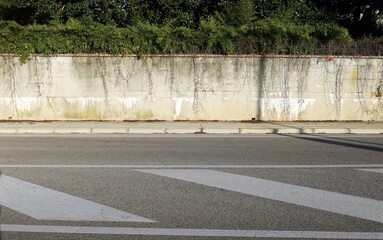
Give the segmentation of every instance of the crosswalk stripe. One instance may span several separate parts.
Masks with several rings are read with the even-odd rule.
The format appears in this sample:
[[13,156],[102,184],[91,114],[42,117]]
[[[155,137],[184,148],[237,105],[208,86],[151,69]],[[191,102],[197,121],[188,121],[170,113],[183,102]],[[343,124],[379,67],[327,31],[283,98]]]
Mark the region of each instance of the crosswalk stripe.
[[55,164],[10,164],[6,165],[0,165],[0,168],[51,168],[55,169],[64,168],[70,168],[81,169],[79,168],[90,169],[94,168],[97,169],[111,168],[124,169],[211,169],[215,168],[222,169],[318,169],[325,168],[323,169],[340,168],[383,168],[383,164],[336,164],[314,165],[275,165],[271,164],[267,165],[206,165],[167,165],[163,164],[159,165],[106,165],[108,164],[92,165],[68,164],[69,165]]
[[154,222],[151,220],[113,208],[99,204],[64,193],[47,188],[34,184],[16,179],[8,176],[2,175],[0,178],[0,204],[16,211],[39,220],[90,221],[107,221],[130,222]]
[[84,234],[97,234],[120,235],[151,236],[166,236],[211,237],[236,237],[256,239],[259,238],[298,239],[368,239],[370,240],[377,239],[383,240],[383,232],[336,232],[314,231],[284,231],[262,230],[238,230],[216,229],[185,229],[163,228],[133,228],[111,227],[94,227],[72,226],[52,226],[30,225],[0,225],[0,231],[5,232],[16,232],[39,233],[61,233]]
[[275,200],[298,205],[330,212],[383,223],[383,201],[376,200],[311,188],[299,186],[251,177],[211,170],[177,169],[142,169],[137,171],[190,182],[218,188],[232,191],[251,195],[268,199]]
[[374,168],[370,169],[356,169],[358,170],[371,172],[378,173],[382,173],[383,175],[383,168]]

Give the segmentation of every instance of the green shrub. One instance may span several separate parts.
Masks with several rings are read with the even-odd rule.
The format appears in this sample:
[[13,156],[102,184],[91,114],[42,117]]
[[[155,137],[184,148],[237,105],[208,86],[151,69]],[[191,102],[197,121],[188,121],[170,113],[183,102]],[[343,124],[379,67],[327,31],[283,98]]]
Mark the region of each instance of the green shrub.
[[[321,54],[316,46],[333,46],[345,44],[353,44],[350,35],[346,29],[330,24],[324,24],[316,26],[308,25],[299,25],[290,21],[285,22],[275,19],[260,20],[253,23],[236,27],[226,25],[217,16],[201,21],[198,30],[186,27],[173,27],[169,25],[159,26],[147,23],[139,22],[134,25],[123,28],[94,22],[90,19],[77,20],[69,19],[66,24],[46,25],[35,25],[21,26],[14,22],[0,21],[0,54],[17,54],[23,62],[27,61],[31,54],[51,55],[56,54],[88,54],[101,53],[117,55],[134,54],[140,56],[148,54],[268,54],[272,53],[279,54],[311,54],[316,53]],[[343,54],[339,50],[336,54]],[[337,49],[347,49],[343,47]]]

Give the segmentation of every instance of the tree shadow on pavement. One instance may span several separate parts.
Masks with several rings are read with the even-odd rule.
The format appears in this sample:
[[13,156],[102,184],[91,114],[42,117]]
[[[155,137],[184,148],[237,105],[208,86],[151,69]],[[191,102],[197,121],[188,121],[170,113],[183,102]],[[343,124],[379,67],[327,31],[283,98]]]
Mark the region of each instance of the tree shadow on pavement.
[[363,144],[359,143],[353,143],[348,140],[340,138],[327,137],[322,135],[309,135],[301,136],[285,134],[278,134],[285,136],[293,138],[298,139],[316,142],[320,143],[331,144],[346,147],[354,148],[378,152],[383,152],[383,147],[377,146],[370,146],[364,144],[370,144],[371,143],[363,143]]
[[[348,147],[357,148],[367,150],[375,151],[379,152],[383,152],[383,144],[356,140],[354,139],[348,139],[337,137],[332,136],[330,137],[325,136],[325,134],[306,134],[303,128],[296,127],[287,125],[274,123],[269,123],[271,124],[284,127],[293,128],[299,130],[299,134],[301,134],[304,136],[299,136],[287,134],[278,134],[281,135],[298,138],[308,140],[324,143],[331,144]],[[315,136],[315,138],[309,138],[309,136]],[[373,145],[375,146],[367,146],[364,144]],[[276,133],[278,129],[275,129],[274,133]],[[354,136],[352,135],[347,135],[350,136]],[[382,138],[383,140],[383,135]]]

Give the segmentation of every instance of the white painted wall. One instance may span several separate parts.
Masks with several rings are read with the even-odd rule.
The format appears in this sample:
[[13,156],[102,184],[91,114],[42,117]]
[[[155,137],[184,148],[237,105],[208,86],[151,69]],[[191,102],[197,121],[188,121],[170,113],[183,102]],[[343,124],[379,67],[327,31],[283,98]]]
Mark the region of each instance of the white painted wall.
[[21,64],[16,56],[2,55],[0,59],[0,119],[25,120],[195,120],[250,120],[254,118],[260,120],[292,121],[303,120],[344,120],[383,121],[383,98],[375,96],[379,87],[383,90],[383,58],[326,57],[322,56],[305,57],[287,56],[160,56],[146,57],[140,60],[133,56],[119,57],[93,55],[61,56],[49,57],[35,56],[25,64]]

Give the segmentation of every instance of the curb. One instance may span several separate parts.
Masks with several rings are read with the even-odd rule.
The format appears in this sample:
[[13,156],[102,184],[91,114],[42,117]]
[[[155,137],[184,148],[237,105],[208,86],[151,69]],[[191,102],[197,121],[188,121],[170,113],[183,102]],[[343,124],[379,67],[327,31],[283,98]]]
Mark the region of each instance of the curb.
[[64,134],[88,134],[92,133],[92,129],[90,128],[56,128],[53,133]]
[[315,129],[314,133],[317,134],[347,134],[351,133],[350,129],[344,128],[336,128],[332,129]]
[[165,129],[159,128],[152,128],[154,129],[148,128],[129,128],[128,131],[129,134],[163,134],[165,133]]
[[15,133],[22,134],[34,134],[32,133],[39,134],[50,134],[55,132],[55,129],[53,128],[18,128],[14,130],[17,132]]
[[373,129],[329,128],[285,128],[206,128],[202,129],[196,128],[0,128],[0,134],[234,134],[238,135],[275,134],[305,134],[309,135],[316,134],[370,134],[374,135],[383,134],[383,129]]
[[383,129],[350,129],[350,133],[353,134],[383,134]]
[[203,133],[200,129],[194,128],[196,129],[191,128],[179,129],[171,129],[165,128],[164,133],[171,134],[190,134]]
[[243,128],[242,130],[241,128],[241,134],[276,134],[277,132],[276,133],[275,129],[268,128],[262,129]]
[[10,128],[0,128],[0,134],[14,134],[18,133],[17,130],[18,129]]
[[91,131],[91,133],[96,134],[125,134],[129,133],[129,129],[128,128],[124,129],[126,128],[92,128]]
[[231,128],[227,129],[221,128],[223,129],[208,128],[204,128],[200,130],[202,130],[202,133],[211,134],[238,134],[240,133],[240,129],[238,128]]

